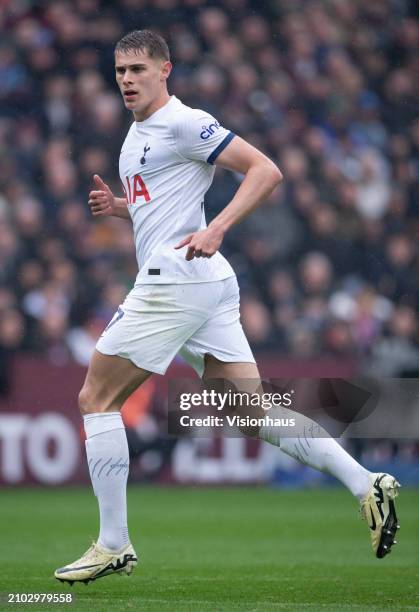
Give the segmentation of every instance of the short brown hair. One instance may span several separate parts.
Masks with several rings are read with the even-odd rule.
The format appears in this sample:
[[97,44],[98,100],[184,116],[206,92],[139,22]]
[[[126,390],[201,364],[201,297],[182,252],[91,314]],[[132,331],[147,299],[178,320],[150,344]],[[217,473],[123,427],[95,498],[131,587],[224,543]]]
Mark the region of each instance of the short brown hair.
[[170,54],[168,46],[164,38],[157,33],[150,30],[136,30],[127,34],[116,43],[115,49],[115,53],[119,52],[138,51],[136,50],[146,51],[151,58],[160,58],[167,61],[170,61]]

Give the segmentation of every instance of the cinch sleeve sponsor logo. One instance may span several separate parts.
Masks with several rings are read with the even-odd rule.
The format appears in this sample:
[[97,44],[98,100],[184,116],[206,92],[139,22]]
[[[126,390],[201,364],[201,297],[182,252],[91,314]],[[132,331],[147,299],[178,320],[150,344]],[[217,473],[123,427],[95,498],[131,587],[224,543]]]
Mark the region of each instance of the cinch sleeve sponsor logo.
[[200,134],[200,138],[204,140],[206,140],[211,137],[216,130],[220,128],[220,123],[216,120],[208,126],[202,126],[202,130]]
[[150,202],[151,200],[149,193],[145,184],[142,178],[138,173],[132,177],[125,177],[125,181],[126,185],[123,183],[122,185],[128,204],[137,204],[137,199],[142,198],[144,199],[146,203]]

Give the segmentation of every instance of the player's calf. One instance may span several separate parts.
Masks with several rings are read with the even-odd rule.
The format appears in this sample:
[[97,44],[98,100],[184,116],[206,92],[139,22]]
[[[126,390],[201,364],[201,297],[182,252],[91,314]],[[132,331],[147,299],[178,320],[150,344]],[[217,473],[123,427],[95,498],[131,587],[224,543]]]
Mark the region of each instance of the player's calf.
[[[80,412],[83,415],[105,412],[112,410],[113,402],[107,397],[105,393],[99,391],[99,389],[95,389],[89,385],[85,383],[79,393],[78,400],[78,404]],[[114,410],[119,410],[115,406]]]

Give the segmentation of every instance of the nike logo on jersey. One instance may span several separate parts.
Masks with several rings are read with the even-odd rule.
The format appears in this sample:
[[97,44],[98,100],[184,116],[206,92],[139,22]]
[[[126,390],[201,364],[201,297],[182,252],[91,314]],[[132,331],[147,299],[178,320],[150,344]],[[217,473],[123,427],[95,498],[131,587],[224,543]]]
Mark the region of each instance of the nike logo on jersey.
[[143,155],[140,160],[140,164],[143,165],[146,163],[146,155],[150,148],[148,145],[148,143],[145,144],[143,151]]

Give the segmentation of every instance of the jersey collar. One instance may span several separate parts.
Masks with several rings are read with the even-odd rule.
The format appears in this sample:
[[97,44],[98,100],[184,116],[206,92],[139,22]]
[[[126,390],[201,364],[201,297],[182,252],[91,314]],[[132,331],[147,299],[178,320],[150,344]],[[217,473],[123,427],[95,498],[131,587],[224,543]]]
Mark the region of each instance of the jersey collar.
[[135,121],[137,127],[140,128],[150,123],[160,116],[162,116],[174,106],[178,100],[175,95],[171,95],[170,98],[166,104],[158,109],[151,115],[146,119],[142,121]]

